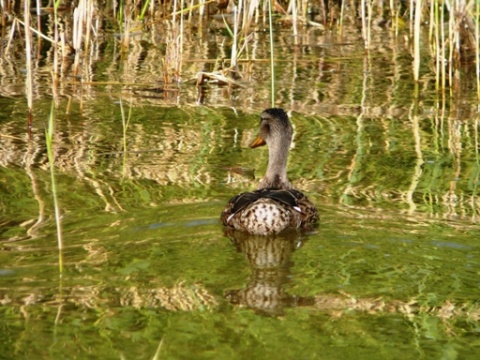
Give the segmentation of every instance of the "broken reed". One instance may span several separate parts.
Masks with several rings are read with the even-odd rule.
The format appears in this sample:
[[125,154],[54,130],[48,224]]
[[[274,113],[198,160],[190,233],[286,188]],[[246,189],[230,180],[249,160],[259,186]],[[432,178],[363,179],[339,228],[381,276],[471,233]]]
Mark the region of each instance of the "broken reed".
[[[255,31],[275,27],[289,28],[292,32],[294,45],[299,42],[298,32],[302,25],[306,29],[313,24],[322,24],[341,34],[346,26],[357,27],[357,15],[362,19],[360,24],[365,48],[369,51],[375,50],[375,33],[379,31],[392,31],[394,36],[404,36],[407,29],[412,55],[412,72],[414,80],[420,80],[422,65],[432,65],[432,70],[436,75],[437,89],[443,91],[451,87],[460,75],[460,67],[474,74],[477,84],[477,93],[480,100],[480,55],[479,18],[480,6],[478,0],[452,0],[448,1],[426,0],[328,0],[324,1],[314,0],[269,1],[251,0],[190,0],[144,1],[126,0],[115,2],[101,2],[97,0],[79,0],[73,11],[68,8],[61,13],[65,24],[70,16],[71,32],[58,30],[58,7],[62,2],[55,0],[54,37],[51,41],[62,49],[61,56],[66,57],[66,44],[71,44],[75,56],[73,70],[73,76],[79,75],[81,65],[88,55],[88,50],[100,28],[99,24],[116,19],[112,23],[117,24],[118,37],[122,52],[128,52],[131,40],[131,31],[148,27],[164,26],[167,30],[164,37],[166,52],[163,62],[165,83],[180,81],[183,59],[183,32],[185,27],[208,25],[209,17],[220,14],[236,14],[233,26],[236,49],[246,48],[239,43]],[[40,14],[39,1],[34,8],[30,8],[30,2],[24,0],[24,13],[23,20],[27,69],[26,91],[29,108],[33,106],[32,83],[32,33],[40,39],[38,32],[32,31],[30,14],[32,10]],[[235,67],[240,50],[233,49],[230,66]],[[1,1],[2,11],[7,11],[9,16],[15,17],[8,4]],[[59,72],[58,63],[53,70],[55,74]],[[42,38],[48,38],[47,34],[42,34]]]

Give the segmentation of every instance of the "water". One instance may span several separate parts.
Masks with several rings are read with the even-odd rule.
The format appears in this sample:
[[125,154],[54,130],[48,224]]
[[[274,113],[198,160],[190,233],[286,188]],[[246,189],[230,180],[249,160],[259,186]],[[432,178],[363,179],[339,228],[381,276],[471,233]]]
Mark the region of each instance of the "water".
[[[203,89],[184,83],[175,95],[154,93],[155,75],[146,71],[148,60],[138,60],[138,85],[124,88],[106,85],[76,87],[66,83],[55,110],[55,168],[65,249],[58,255],[49,166],[45,146],[45,128],[51,104],[47,77],[37,79],[38,96],[35,101],[32,134],[28,137],[21,77],[6,74],[1,81],[17,83],[19,91],[4,88],[0,101],[1,164],[0,169],[0,268],[1,358],[154,358],[188,359],[251,358],[361,359],[478,358],[480,270],[478,179],[478,117],[472,95],[456,103],[438,103],[427,76],[421,99],[412,98],[408,61],[376,52],[365,62],[360,48],[352,45],[312,47],[289,61],[290,39],[283,35],[278,73],[278,104],[294,112],[295,138],[289,161],[289,176],[318,206],[322,224],[310,234],[287,234],[274,240],[225,233],[218,217],[229,197],[254,186],[266,168],[267,150],[246,147],[257,131],[259,112],[269,105],[268,67],[263,63],[254,64],[248,88],[232,90],[210,84]],[[124,68],[104,71],[112,56],[108,47],[96,65],[102,82],[110,75],[121,79]],[[121,108],[132,117],[124,132]],[[197,66],[185,71],[194,76]],[[319,34],[313,41],[327,41]]]

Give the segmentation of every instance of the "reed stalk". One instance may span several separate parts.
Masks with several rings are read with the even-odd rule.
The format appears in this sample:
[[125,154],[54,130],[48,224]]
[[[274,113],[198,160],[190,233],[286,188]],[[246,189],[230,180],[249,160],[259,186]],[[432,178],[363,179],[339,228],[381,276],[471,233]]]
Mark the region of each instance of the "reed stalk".
[[53,51],[53,67],[51,75],[52,77],[52,88],[54,94],[57,93],[56,89],[58,82],[58,71],[59,67],[58,62],[58,41],[59,37],[58,24],[58,9],[59,1],[54,2],[54,10],[53,14],[54,18],[53,31],[53,36],[54,36],[52,45]]
[[299,43],[299,39],[297,25],[297,9],[296,2],[297,1],[293,0],[291,4],[292,4],[291,8],[292,16],[292,27],[294,40],[294,44],[296,47]]
[[85,11],[86,15],[85,24],[85,28],[84,53],[87,57],[89,50],[91,36],[93,23],[94,11],[93,0],[88,0],[87,2],[86,0]]
[[78,69],[80,58],[80,53],[82,41],[83,33],[83,26],[85,14],[85,0],[80,0],[78,6],[74,9],[73,16],[73,36],[72,34],[73,39],[72,44],[75,51],[74,63],[73,68],[73,72],[74,78],[78,73]]
[[[166,53],[163,61],[164,73],[164,81],[166,84],[172,82],[172,78],[169,73],[173,71],[173,78],[177,84],[181,81],[181,72],[183,60],[182,61],[183,49],[183,39],[184,35],[183,30],[184,26],[183,13],[184,0],[180,0],[180,10],[177,12],[178,5],[178,1],[174,0],[173,7],[173,11],[171,15],[170,27],[166,37],[167,38],[166,45]],[[177,23],[177,15],[180,15],[180,24]]]
[[477,98],[480,103],[480,1],[477,0],[475,3],[475,46],[476,72],[477,94]]
[[399,27],[400,10],[400,6],[399,5],[396,9],[394,0],[390,0],[390,6],[391,14],[392,22],[391,20],[392,25],[392,29],[396,37],[398,35]]
[[440,2],[440,6],[438,10],[440,14],[440,21],[439,25],[440,29],[440,46],[441,52],[440,50],[441,80],[441,88],[443,92],[444,92],[446,85],[446,58],[445,35],[445,30],[443,25],[444,23],[444,11],[445,13],[444,6],[444,2]]
[[164,336],[160,341],[158,345],[155,353],[152,359],[153,360],[159,360],[161,359],[160,355],[163,344],[164,338]]
[[[341,3],[340,13],[339,22],[339,35],[341,39],[343,32],[343,24],[345,8],[345,1],[347,0],[342,0]],[[392,1],[394,0],[390,0]]]
[[[371,49],[375,29],[372,25],[378,14],[383,17],[383,8],[389,5],[392,29],[396,34],[399,30],[399,22],[405,20],[410,27],[413,59],[412,64],[413,77],[416,82],[420,81],[420,68],[427,60],[421,57],[421,49],[422,31],[427,31],[427,26],[422,27],[422,23],[427,23],[437,91],[445,91],[448,87],[453,91],[453,86],[463,72],[458,71],[471,56],[475,55],[475,69],[477,96],[480,101],[480,45],[479,24],[480,0],[451,0],[447,1],[397,0],[359,0],[355,1],[339,0],[339,35],[343,32],[352,11],[357,11],[356,4],[362,23],[362,33],[365,49]],[[72,29],[67,25],[72,25],[73,31],[60,31],[59,25],[58,7],[65,2],[61,0],[54,1],[53,28],[52,39],[40,32],[40,17],[34,30],[31,25],[31,3],[36,3],[38,13],[41,0],[24,1],[23,20],[15,18],[5,52],[9,50],[15,28],[20,29],[19,24],[24,24],[25,34],[26,68],[27,72],[25,88],[29,111],[29,122],[31,126],[33,102],[33,51],[42,48],[41,43],[36,48],[31,39],[34,34],[53,43],[53,87],[55,92],[62,64],[61,59],[67,55],[67,44],[71,43],[75,51],[73,71],[75,76],[80,70],[83,58],[87,55],[95,33],[92,26],[94,22],[94,9],[104,6],[112,10],[120,30],[122,52],[128,49],[134,20],[143,20],[151,15],[150,23],[156,25],[154,16],[160,12],[164,16],[162,21],[168,21],[164,38],[167,51],[164,61],[166,83],[174,81],[180,82],[183,62],[184,24],[187,14],[189,22],[197,15],[201,20],[209,15],[204,10],[207,5],[217,0],[174,0],[169,2],[128,0],[107,2],[109,6],[97,0],[78,0],[71,21],[65,21],[67,30]],[[269,23],[270,37],[271,103],[275,103],[275,71],[274,64],[275,46],[273,38],[273,14],[274,10],[285,11],[273,0],[262,2],[258,0],[238,0],[234,8],[233,47],[231,57],[231,65],[234,69],[238,64],[241,52],[249,36],[247,32],[251,23],[259,22],[259,18],[263,16],[264,23]],[[300,42],[299,31],[300,19],[306,19],[309,3],[305,0],[293,0],[289,2],[288,13],[292,22],[291,28],[295,46]],[[323,8],[326,22],[329,15],[328,7],[334,2],[330,0],[319,4]],[[464,53],[467,35],[472,44],[467,58]],[[9,6],[0,0],[2,10]],[[407,8],[406,15],[400,12]],[[5,20],[3,12],[0,19]]]
[[448,36],[447,40],[448,50],[448,61],[447,66],[448,72],[448,81],[449,85],[450,95],[452,95],[453,73],[454,50],[454,40],[453,40],[455,28],[454,26],[455,20],[454,16],[452,16],[453,4],[449,4],[449,9],[450,15],[448,21]]
[[119,32],[120,44],[121,52],[124,53],[128,51],[130,42],[130,36],[132,9],[133,5],[131,0],[127,0],[125,1],[120,1],[118,8],[114,7],[114,12],[116,9],[117,15],[117,21],[119,28]]
[[63,238],[62,233],[61,218],[60,207],[59,205],[57,191],[55,175],[55,159],[53,146],[54,138],[54,102],[52,102],[48,123],[48,127],[46,131],[46,139],[47,155],[49,164],[51,181],[51,187],[54,205],[54,209],[55,219],[57,234],[57,242],[59,253],[59,270],[61,274],[63,271],[63,257],[62,253],[63,247]]
[[[42,24],[41,19],[41,0],[36,0],[36,20],[37,28],[38,32],[41,32]],[[36,49],[37,47],[37,52],[36,56],[38,59],[41,55],[42,44],[41,43],[41,38],[37,37],[37,44]]]
[[[233,7],[233,20],[234,24],[233,33],[233,41],[231,53],[231,67],[236,70],[237,64],[237,51],[238,33],[239,21],[242,8],[242,3],[244,3],[240,0],[238,3],[238,7],[236,6]],[[225,23],[226,23],[225,17],[224,19]]]
[[436,11],[437,5],[438,5],[436,1],[430,1],[429,12],[429,40],[432,45],[435,41],[436,35],[435,37],[436,29],[438,26],[438,22],[436,22],[437,17],[436,16]]
[[270,48],[270,59],[271,81],[271,106],[274,107],[275,105],[275,78],[274,55],[274,46],[273,31],[272,10],[272,6],[271,2],[274,0],[268,0],[268,4],[269,24]]
[[152,12],[153,6],[153,1],[152,4],[150,1],[151,0],[146,0],[142,7],[141,12],[138,18],[139,20],[143,21],[146,12],[150,4],[151,3],[151,9],[151,14],[153,14],[153,10]]
[[25,0],[24,5],[24,29],[25,33],[26,69],[26,79],[25,88],[27,100],[28,110],[28,129],[29,137],[31,134],[31,129],[33,118],[33,85],[32,62],[32,33],[30,23],[30,2]]
[[[79,71],[80,57],[82,54],[82,49],[85,56],[88,54],[90,42],[94,11],[93,0],[80,0],[77,7],[74,9],[73,18],[73,48],[75,49],[74,68],[74,76],[77,76]],[[127,41],[127,47],[128,45],[128,38]]]
[[[177,62],[176,63],[176,82],[179,83],[181,79],[181,73],[183,58],[183,50],[184,28],[184,16],[180,16],[180,30],[178,42],[178,51],[179,57]],[[181,7],[183,10],[184,4],[184,0],[181,0]]]
[[414,39],[414,52],[413,67],[414,79],[417,83],[419,81],[420,63],[420,41],[421,27],[420,29],[421,22],[422,4],[422,0],[416,0],[415,4],[414,15],[414,27],[413,31]]
[[364,41],[365,49],[369,49],[370,48],[371,40],[371,29],[372,7],[372,1],[374,0],[361,0],[361,5],[360,3],[361,9],[362,30],[362,34]]

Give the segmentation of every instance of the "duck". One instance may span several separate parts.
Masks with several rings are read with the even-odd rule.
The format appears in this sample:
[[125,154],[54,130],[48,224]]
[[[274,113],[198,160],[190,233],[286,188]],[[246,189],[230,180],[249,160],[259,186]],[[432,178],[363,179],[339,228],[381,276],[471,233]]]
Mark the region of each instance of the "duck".
[[269,153],[267,170],[265,175],[260,181],[256,190],[241,193],[230,199],[221,214],[221,221],[227,228],[249,233],[255,235],[270,235],[277,234],[289,229],[311,230],[318,222],[319,218],[317,208],[302,192],[294,188],[287,176],[287,161],[293,134],[293,129],[287,113],[282,108],[269,108],[262,112],[260,118],[260,128],[257,136],[250,145],[251,149],[267,145]]

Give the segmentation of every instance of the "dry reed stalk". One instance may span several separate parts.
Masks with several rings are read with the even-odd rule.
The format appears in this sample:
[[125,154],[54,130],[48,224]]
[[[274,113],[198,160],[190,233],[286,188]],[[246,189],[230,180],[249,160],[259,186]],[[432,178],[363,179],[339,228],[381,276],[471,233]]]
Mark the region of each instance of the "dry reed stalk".
[[415,4],[414,15],[414,27],[413,31],[414,35],[414,52],[413,67],[414,79],[417,83],[419,81],[420,59],[420,40],[421,28],[420,26],[421,22],[422,4],[422,0],[416,0]]
[[455,20],[453,15],[452,17],[452,8],[453,10],[452,4],[448,3],[449,8],[448,29],[448,43],[447,41],[448,49],[448,63],[447,61],[448,69],[448,81],[450,93],[452,96],[453,73],[454,67],[453,63],[454,59],[454,52],[455,54],[454,46]]
[[415,16],[414,17],[415,5],[415,1],[417,0],[410,0],[409,3],[409,29],[410,37],[413,37],[414,24],[414,20]]
[[297,10],[296,1],[294,0],[291,2],[292,22],[292,27],[294,39],[294,45],[297,46],[299,45],[299,38],[297,26],[297,15],[298,17]]
[[17,19],[15,19],[11,27],[10,34],[9,33],[7,44],[4,51],[4,55],[8,55],[14,36],[16,27],[17,28],[19,28],[19,23],[21,22]]
[[476,73],[477,93],[477,97],[480,103],[480,1],[476,1],[475,10],[475,17],[476,21],[475,22],[476,25],[475,30],[475,41],[476,47],[475,45],[476,51],[475,50],[476,67]]
[[[0,0],[0,9],[3,11],[0,11],[0,25],[2,29],[5,29],[6,25],[6,14],[7,12],[5,0]],[[2,34],[3,36],[3,33]]]
[[56,0],[54,4],[54,29],[53,50],[53,59],[52,82],[52,93],[56,101],[57,96],[58,92],[59,76],[59,52],[58,45],[61,44],[62,58],[65,58],[67,55],[66,47],[65,34],[59,32],[58,26],[59,22],[58,17],[58,8],[60,4],[60,0]]
[[94,7],[93,0],[88,0],[86,4],[86,18],[85,27],[84,54],[88,54],[89,50],[91,34],[93,25],[94,9]]
[[25,0],[24,5],[24,22],[25,40],[26,62],[26,85],[25,89],[27,98],[28,110],[28,130],[30,136],[31,134],[31,129],[33,118],[32,114],[33,108],[33,85],[32,62],[32,34],[30,24],[30,2]]
[[[250,19],[250,23],[248,24],[247,23],[246,30],[250,29],[249,28],[249,25],[253,20],[254,23],[258,23],[260,18],[260,13],[259,9],[260,5],[260,0],[251,0],[251,4],[249,10],[249,14],[248,18]],[[253,17],[252,19],[253,15],[255,15],[254,20]]]
[[[92,0],[80,0],[77,7],[74,9],[73,16],[73,25],[72,44],[75,51],[73,70],[74,79],[78,74],[81,55],[84,55],[88,54],[92,26],[93,22],[94,8]],[[83,52],[81,51],[83,46]]]
[[269,25],[270,41],[270,56],[271,78],[271,106],[274,107],[275,105],[275,78],[274,57],[274,50],[273,31],[272,10],[272,6],[271,2],[275,0],[268,0]]
[[372,0],[361,0],[361,12],[362,30],[362,34],[364,41],[365,49],[369,49],[370,48],[371,40],[371,30],[372,8]]
[[205,14],[206,5],[207,1],[205,0],[199,0],[199,16],[200,26],[203,22],[202,21]]
[[398,14],[399,10],[396,11],[395,8],[395,4],[394,0],[390,0],[389,4],[391,21],[392,30],[397,37],[398,33]]
[[[41,32],[41,2],[40,0],[36,0],[36,15],[37,31],[40,32]],[[37,52],[36,57],[39,58],[41,57],[41,47],[42,49],[41,42],[41,38],[39,37],[37,37]]]
[[[49,41],[49,42],[53,42],[53,39],[42,33],[34,28],[33,29],[30,25],[30,29],[31,33],[37,35],[37,36]],[[25,22],[19,19],[20,18],[15,18],[15,21],[22,25],[22,26],[26,27]]]
[[[176,63],[176,83],[180,82],[181,78],[181,71],[183,59],[183,49],[184,29],[184,16],[180,16],[180,32],[178,41],[178,45],[179,49],[178,48],[179,56],[178,60]],[[181,7],[183,10],[184,4],[184,0],[181,0]]]
[[430,1],[429,11],[430,16],[429,17],[429,41],[432,45],[435,41],[435,36],[436,28],[438,25],[436,22],[436,13],[435,11],[437,3],[436,1]]
[[440,49],[441,47],[440,55],[441,77],[441,81],[440,85],[443,93],[446,87],[446,55],[445,38],[444,17],[444,11],[445,13],[444,6],[444,2],[442,2],[441,1],[439,10],[440,16],[439,29],[440,27]]
[[439,17],[438,2],[431,2],[431,6],[433,9],[433,18],[432,25],[435,25],[434,30],[432,34],[434,43],[435,70],[436,84],[436,91],[438,92],[440,88],[440,80],[441,70],[440,68],[443,61],[441,61],[441,50],[440,52],[441,46],[440,42],[439,21]]
[[177,0],[174,0],[173,3],[173,12],[171,16],[172,16],[172,21],[173,25],[176,25],[177,8]]
[[429,38],[435,63],[435,87],[437,92],[441,91],[444,92],[446,85],[446,52],[444,18],[444,10],[443,4],[433,0],[430,4],[430,17],[431,21]]
[[239,26],[240,16],[242,9],[243,2],[244,1],[240,0],[238,2],[238,9],[236,5],[234,6],[232,11],[233,15],[233,23],[234,21],[233,28],[233,41],[231,53],[231,64],[230,64],[233,69],[236,69],[237,65],[237,56],[238,30]]
[[[345,1],[347,0],[342,0],[341,3],[340,13],[339,22],[339,35],[341,39],[343,32],[343,24],[345,8]],[[392,1],[394,0],[390,0]]]
[[82,42],[83,32],[83,27],[85,15],[85,0],[80,0],[77,7],[74,9],[73,16],[73,25],[72,44],[75,51],[74,63],[73,68],[73,74],[75,78],[78,73],[78,67],[80,59],[80,54]]
[[[172,19],[170,22],[170,27],[166,34],[166,53],[163,61],[164,75],[164,79],[165,85],[174,81],[177,83],[180,82],[180,78],[182,65],[183,43],[183,29],[184,25],[183,20],[183,8],[184,0],[180,0],[181,11],[177,11],[178,5],[177,0],[174,0],[173,7],[173,11],[171,15]],[[177,15],[180,15],[180,24],[177,24]]]

